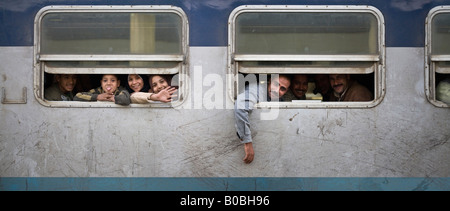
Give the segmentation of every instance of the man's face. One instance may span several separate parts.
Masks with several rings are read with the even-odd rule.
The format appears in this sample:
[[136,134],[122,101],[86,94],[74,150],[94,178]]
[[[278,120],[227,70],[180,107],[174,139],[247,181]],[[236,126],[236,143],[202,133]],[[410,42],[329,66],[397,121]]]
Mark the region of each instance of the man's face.
[[328,75],[322,74],[317,74],[319,75],[315,75],[314,80],[315,80],[316,88],[322,95],[326,94],[330,88],[330,81]]
[[57,76],[57,78],[56,78],[59,85],[60,90],[65,93],[67,92],[71,92],[74,88],[76,84],[77,79],[76,75],[70,74],[64,74]]
[[290,85],[290,81],[288,78],[283,76],[278,76],[280,77],[274,77],[271,81],[269,86],[268,87],[268,91],[271,99],[278,99],[280,98],[287,92]]
[[292,84],[291,89],[293,94],[298,98],[299,98],[303,97],[306,93],[308,89],[308,79],[306,75],[295,75],[293,79],[292,80]]
[[348,83],[350,76],[351,75],[345,74],[331,74],[329,77],[331,87],[333,88],[336,93],[341,94],[347,89]]

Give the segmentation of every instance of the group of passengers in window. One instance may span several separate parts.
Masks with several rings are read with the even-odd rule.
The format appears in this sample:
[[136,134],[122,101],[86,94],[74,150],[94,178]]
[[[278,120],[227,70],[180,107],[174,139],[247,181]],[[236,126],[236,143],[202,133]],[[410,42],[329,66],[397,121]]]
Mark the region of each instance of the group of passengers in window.
[[[235,116],[235,125],[239,141],[244,144],[245,156],[243,160],[246,163],[252,163],[254,156],[254,152],[252,144],[252,134],[250,124],[250,115],[252,110],[257,102],[266,100],[271,101],[282,101],[305,100],[309,82],[308,75],[285,75],[281,74],[268,80],[267,90],[259,90],[257,83],[249,83],[245,86],[245,90],[238,95],[236,100],[234,112]],[[321,94],[324,100],[329,101],[370,101],[374,99],[371,91],[367,88],[355,80],[348,74],[335,74],[325,75],[314,75],[314,80],[316,87],[316,91]],[[267,96],[265,100],[263,96]],[[267,92],[266,94],[261,94]]]
[[176,87],[170,87],[171,77],[164,75],[157,75],[131,74],[127,76],[128,83],[123,87],[118,76],[114,74],[103,74],[100,81],[100,86],[85,92],[74,93],[77,82],[77,75],[73,74],[58,74],[54,76],[54,83],[50,87],[46,88],[44,94],[46,99],[52,101],[105,101],[113,102],[120,105],[128,105],[131,103],[136,103],[143,104],[157,101],[166,103],[171,102],[173,97],[176,97]]
[[[123,87],[118,76],[113,74],[106,74],[102,75],[99,87],[85,91],[74,93],[75,88],[77,84],[77,75],[73,74],[58,74],[54,76],[54,83],[49,87],[45,89],[45,99],[52,101],[109,101],[121,105],[128,105],[131,103],[143,104],[157,101],[166,103],[171,102],[177,89],[170,86],[171,75],[159,75],[129,74],[127,77],[128,83]],[[315,85],[314,94],[318,93],[322,96],[322,101],[371,101],[373,97],[372,93],[364,86],[357,81],[352,79],[349,74],[333,74],[329,75],[325,74],[308,75],[304,74],[299,74],[295,75],[288,75],[288,87],[285,92],[280,91],[280,101],[305,100],[309,82],[312,78]]]
[[352,79],[349,74],[316,74],[314,75],[298,74],[296,75],[288,76],[290,81],[289,85],[289,89],[284,94],[280,96],[280,101],[306,100],[306,94],[308,90],[308,85],[310,80],[313,80],[315,85],[314,94],[318,94],[322,97],[322,101],[369,101],[373,100],[373,94],[369,89],[362,85],[356,80]]

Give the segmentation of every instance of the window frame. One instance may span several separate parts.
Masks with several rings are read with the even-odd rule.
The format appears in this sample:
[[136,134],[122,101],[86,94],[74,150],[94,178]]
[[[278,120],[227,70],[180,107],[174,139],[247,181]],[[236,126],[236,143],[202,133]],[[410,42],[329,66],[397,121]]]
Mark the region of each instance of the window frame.
[[[320,102],[307,100],[291,102],[260,102],[255,105],[259,108],[371,108],[376,106],[381,103],[385,95],[385,51],[385,24],[383,15],[377,8],[370,6],[351,6],[337,5],[333,6],[319,5],[244,5],[237,8],[231,12],[228,23],[229,27],[228,46],[228,74],[230,74],[228,94],[234,102],[237,96],[238,78],[238,74],[242,73],[269,74],[274,73],[270,68],[250,69],[242,69],[239,65],[240,62],[249,61],[275,61],[288,62],[292,61],[297,62],[311,61],[350,62],[374,62],[371,68],[362,68],[356,67],[349,71],[337,67],[288,68],[284,68],[283,72],[279,71],[275,74],[287,74],[300,73],[311,74],[320,73],[325,74],[348,73],[357,74],[374,73],[374,100],[366,102]],[[282,13],[286,12],[315,13],[369,13],[375,16],[378,26],[377,42],[378,46],[378,54],[370,55],[344,55],[340,54],[330,55],[315,55],[311,54],[293,55],[276,55],[272,54],[256,55],[236,55],[236,36],[236,19],[240,14],[249,12],[277,12]]]
[[425,93],[428,101],[432,104],[437,107],[445,108],[449,108],[450,105],[440,101],[436,99],[436,73],[450,74],[450,67],[441,68],[437,67],[439,62],[450,62],[450,54],[446,54],[432,55],[432,25],[433,19],[436,15],[444,13],[450,14],[450,6],[438,6],[431,9],[428,14],[425,23],[425,30],[426,28],[425,38]]
[[[162,108],[170,108],[180,106],[185,101],[188,94],[189,86],[188,74],[189,46],[189,25],[187,16],[181,8],[169,5],[141,6],[121,5],[119,6],[48,6],[44,7],[36,14],[34,24],[34,49],[33,53],[34,57],[34,94],[39,103],[48,107],[124,107],[110,102],[89,102],[67,101],[49,101],[44,98],[44,73],[80,74],[104,74],[108,73],[115,74],[178,74],[178,100],[170,103],[163,103],[157,102],[145,104],[130,104],[129,107],[142,107],[147,108],[151,107]],[[47,14],[54,13],[87,13],[172,13],[178,15],[181,20],[181,54],[171,54],[167,55],[159,54],[141,54],[137,55],[129,54],[49,54],[40,54],[41,25],[43,17]],[[176,66],[172,68],[160,68],[154,67],[140,68],[128,67],[111,69],[98,67],[88,68],[78,68],[65,67],[53,68],[46,65],[47,62],[60,62],[62,61],[88,61],[134,61],[157,62],[177,62]],[[121,86],[125,87],[126,81],[121,81]]]

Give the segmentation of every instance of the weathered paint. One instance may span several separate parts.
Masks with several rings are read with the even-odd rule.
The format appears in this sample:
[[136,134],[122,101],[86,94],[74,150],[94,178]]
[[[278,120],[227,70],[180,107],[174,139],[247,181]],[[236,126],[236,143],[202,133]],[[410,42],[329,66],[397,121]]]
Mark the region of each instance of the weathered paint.
[[[438,108],[429,103],[424,95],[424,53],[422,48],[387,48],[386,96],[378,106],[368,109],[280,109],[278,119],[263,122],[258,117],[267,110],[255,110],[251,117],[254,127],[254,144],[256,155],[254,162],[249,165],[243,163],[244,151],[237,138],[234,126],[233,110],[226,106],[232,102],[224,90],[224,109],[206,109],[204,103],[202,109],[194,109],[192,100],[198,93],[191,92],[183,108],[54,108],[41,106],[31,93],[33,89],[32,47],[0,47],[0,80],[10,100],[22,97],[22,88],[27,87],[27,104],[0,104],[0,177],[7,177],[450,177],[450,132],[449,128],[450,112],[444,108]],[[202,79],[213,73],[222,76],[226,75],[225,47],[190,47],[190,69],[202,70]],[[202,86],[203,97],[213,86]],[[192,71],[191,81],[201,71]]]
[[[244,152],[236,137],[231,98],[226,94],[227,54],[227,22],[230,12],[238,6],[248,4],[280,4],[280,1],[262,0],[199,1],[195,0],[125,0],[114,3],[122,5],[174,5],[182,8],[189,18],[190,38],[189,70],[191,85],[187,101],[179,108],[47,108],[36,101],[33,80],[33,21],[38,10],[47,5],[102,5],[104,1],[70,0],[66,1],[52,0],[0,1],[0,86],[4,92],[0,93],[8,102],[27,102],[23,104],[0,104],[0,190],[449,190],[450,166],[450,113],[447,108],[437,108],[425,99],[424,68],[425,19],[429,10],[437,6],[450,4],[448,0],[409,1],[329,0],[322,1],[286,0],[281,3],[288,5],[371,5],[382,11],[386,26],[386,95],[377,107],[366,109],[280,109],[278,119],[263,122],[259,117],[268,110],[254,110],[252,117],[256,155],[256,159],[249,166],[243,163]],[[210,95],[215,84],[202,83],[220,77],[223,81],[223,109],[212,108]],[[199,78],[203,82],[199,85],[193,81]],[[23,87],[28,92],[23,100]]]

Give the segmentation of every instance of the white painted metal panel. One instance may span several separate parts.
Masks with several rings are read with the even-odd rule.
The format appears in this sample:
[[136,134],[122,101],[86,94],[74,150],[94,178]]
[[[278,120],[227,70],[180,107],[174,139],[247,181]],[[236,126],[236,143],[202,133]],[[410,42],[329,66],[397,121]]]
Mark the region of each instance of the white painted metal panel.
[[[185,102],[177,108],[120,108],[116,107],[88,108],[54,108],[41,105],[31,93],[37,88],[33,86],[33,47],[0,47],[0,87],[4,87],[9,99],[19,99],[22,95],[22,88],[27,87],[27,104],[0,104],[0,176],[6,177],[216,177],[450,177],[450,135],[449,125],[450,113],[447,108],[438,108],[427,101],[424,89],[424,48],[387,48],[386,95],[381,103],[374,108],[356,109],[325,108],[279,109],[275,120],[261,120],[261,116],[271,111],[267,109],[255,109],[251,117],[254,133],[255,160],[249,165],[243,163],[244,151],[237,138],[234,126],[233,103],[226,93],[227,47],[190,47],[190,70],[191,90]],[[215,91],[221,79],[223,83],[222,106],[215,102]],[[196,83],[199,78],[203,83]]]

